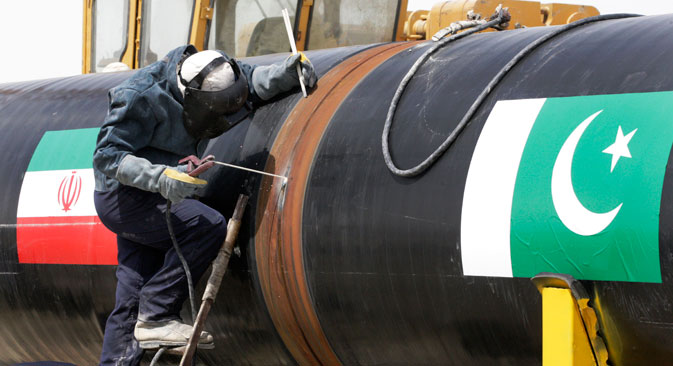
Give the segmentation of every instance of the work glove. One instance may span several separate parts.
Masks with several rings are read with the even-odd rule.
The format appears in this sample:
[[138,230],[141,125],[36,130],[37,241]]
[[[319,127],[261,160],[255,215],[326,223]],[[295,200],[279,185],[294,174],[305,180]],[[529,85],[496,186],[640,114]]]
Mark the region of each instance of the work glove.
[[204,180],[190,176],[184,172],[188,167],[182,166],[175,168],[168,167],[160,164],[152,164],[148,160],[134,156],[129,154],[124,157],[120,163],[115,177],[120,183],[147,191],[160,193],[164,198],[168,199],[172,202],[177,203],[193,195],[201,188],[208,183]]
[[255,93],[263,100],[269,100],[278,94],[299,86],[299,76],[296,68],[297,64],[301,64],[302,73],[306,87],[311,88],[315,86],[317,79],[313,66],[303,53],[300,52],[290,56],[281,62],[266,66],[261,66],[254,69],[252,77],[252,82]]
[[166,168],[163,173],[159,178],[159,193],[165,198],[174,203],[178,203],[187,198],[192,196],[207,183],[206,181],[198,178],[192,177],[185,173],[172,168]]

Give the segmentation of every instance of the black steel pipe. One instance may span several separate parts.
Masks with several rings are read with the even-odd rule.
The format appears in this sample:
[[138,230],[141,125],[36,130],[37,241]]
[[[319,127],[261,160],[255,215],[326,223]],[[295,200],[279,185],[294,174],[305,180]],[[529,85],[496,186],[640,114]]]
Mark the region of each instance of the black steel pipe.
[[[397,178],[386,169],[381,152],[381,133],[389,103],[401,78],[430,43],[400,43],[309,52],[320,78],[317,89],[305,100],[297,93],[286,94],[256,111],[253,117],[210,143],[207,151],[219,160],[289,176],[286,194],[271,180],[228,168],[213,168],[205,178],[210,181],[203,200],[230,217],[238,193],[251,195],[239,237],[242,256],[233,258],[206,327],[216,335],[216,350],[199,354],[206,365],[340,364],[345,365],[534,365],[541,363],[541,301],[529,278],[463,275],[461,224],[466,181],[481,133],[497,101],[672,91],[673,15],[599,22],[574,29],[551,40],[524,59],[497,86],[450,149],[425,174],[414,178]],[[0,161],[0,341],[0,364],[51,360],[86,365],[97,362],[105,319],[114,304],[114,265],[19,263],[17,239],[18,224],[17,209],[26,171],[45,132],[99,127],[107,111],[106,91],[129,77],[130,73],[93,75],[0,85],[0,145],[6,158]],[[495,73],[526,45],[550,31],[547,27],[473,35],[435,53],[413,78],[399,104],[390,140],[391,152],[398,166],[409,167],[424,159],[447,136]],[[666,166],[658,214],[658,257],[661,281],[582,280],[598,311],[613,365],[665,364],[673,355],[671,299],[673,295],[673,224],[673,168]],[[285,56],[279,55],[248,59],[254,63],[270,63]],[[94,248],[98,238],[90,238],[83,247]],[[484,231],[496,224],[484,220]]]

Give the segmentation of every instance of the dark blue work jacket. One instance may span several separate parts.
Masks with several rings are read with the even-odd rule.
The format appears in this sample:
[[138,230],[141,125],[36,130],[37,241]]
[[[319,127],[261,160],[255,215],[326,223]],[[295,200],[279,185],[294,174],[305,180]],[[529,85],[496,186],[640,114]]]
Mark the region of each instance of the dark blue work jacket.
[[[198,140],[189,135],[183,125],[183,98],[177,84],[177,66],[184,54],[198,52],[191,44],[173,49],[162,59],[138,71],[129,79],[109,91],[109,112],[99,133],[93,160],[96,191],[104,192],[115,190],[120,184],[115,178],[118,167],[123,158],[128,154],[147,159],[152,163],[175,166],[181,158],[191,155],[201,156],[206,148],[208,140]],[[246,76],[249,83],[251,98],[257,99],[251,84],[253,67],[239,62],[242,71]]]

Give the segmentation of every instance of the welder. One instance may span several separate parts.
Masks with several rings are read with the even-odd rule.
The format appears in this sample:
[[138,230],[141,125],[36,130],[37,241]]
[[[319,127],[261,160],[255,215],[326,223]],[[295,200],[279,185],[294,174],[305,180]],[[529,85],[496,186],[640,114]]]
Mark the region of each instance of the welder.
[[[255,67],[230,58],[223,52],[211,50],[198,52],[191,44],[171,50],[163,59],[138,71],[123,83],[109,91],[109,110],[99,134],[93,160],[96,187],[94,197],[96,209],[103,224],[117,235],[118,255],[116,304],[106,323],[100,365],[138,365],[143,355],[142,343],[173,347],[187,344],[192,327],[182,322],[179,313],[188,293],[186,276],[172,243],[165,218],[167,199],[171,201],[170,209],[175,236],[195,281],[200,278],[216,255],[226,235],[226,221],[220,213],[193,198],[203,186],[180,178],[186,169],[178,164],[180,159],[190,155],[202,156],[209,139],[217,137],[248,116],[254,109],[275,96],[299,86],[298,63],[308,88],[316,83],[316,75],[310,62],[301,52],[275,64]],[[213,336],[204,331],[198,340],[201,348],[213,347]]]

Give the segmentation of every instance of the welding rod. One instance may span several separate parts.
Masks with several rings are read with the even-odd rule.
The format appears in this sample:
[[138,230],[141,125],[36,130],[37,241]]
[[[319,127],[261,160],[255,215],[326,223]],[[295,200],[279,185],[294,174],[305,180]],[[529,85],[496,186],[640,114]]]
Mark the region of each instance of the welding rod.
[[[288,10],[285,7],[282,12],[289,40],[293,55],[298,54],[297,50],[290,21]],[[306,87],[305,87],[303,74],[301,68],[301,62],[297,64],[297,70],[300,84],[304,99],[307,97]]]
[[243,170],[251,172],[260,174],[275,177],[284,179],[283,180],[283,182],[287,182],[287,177],[266,172],[248,168],[243,167],[218,161],[213,161],[214,164],[225,166],[232,168]]

